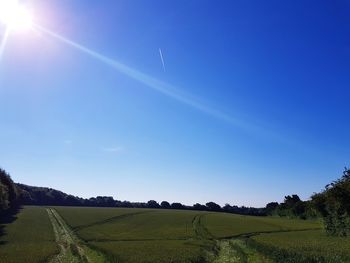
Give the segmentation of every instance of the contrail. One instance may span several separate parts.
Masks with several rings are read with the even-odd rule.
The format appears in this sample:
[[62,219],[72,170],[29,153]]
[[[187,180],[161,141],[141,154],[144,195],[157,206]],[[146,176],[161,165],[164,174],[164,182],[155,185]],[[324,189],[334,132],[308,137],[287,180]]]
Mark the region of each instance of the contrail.
[[159,47],[160,60],[161,59],[162,64],[164,72],[167,71],[165,69],[165,65],[163,57],[162,51]]
[[272,132],[268,131],[257,125],[243,121],[219,110],[208,106],[203,103],[197,98],[169,84],[159,80],[140,71],[134,69],[124,64],[100,54],[90,49],[51,31],[41,26],[37,25],[33,28],[50,36],[72,47],[77,49],[98,60],[110,66],[129,77],[147,86],[148,87],[191,107],[218,119],[222,120],[241,129],[251,132],[257,133],[261,135],[266,135],[276,137]]
[[1,59],[4,52],[5,48],[9,35],[10,31],[9,27],[6,27],[6,29],[1,41],[0,46],[0,59]]

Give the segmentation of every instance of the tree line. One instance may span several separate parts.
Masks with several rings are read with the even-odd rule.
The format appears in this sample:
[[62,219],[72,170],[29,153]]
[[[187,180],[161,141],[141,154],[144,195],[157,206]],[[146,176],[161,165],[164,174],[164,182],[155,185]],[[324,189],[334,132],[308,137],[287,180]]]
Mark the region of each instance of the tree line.
[[22,184],[17,184],[13,182],[9,174],[4,170],[0,168],[0,216],[23,205],[77,206],[108,207],[117,207],[140,208],[193,210],[204,211],[222,212],[246,215],[264,216],[268,215],[273,216],[301,218],[301,219],[318,218],[323,218],[325,229],[330,235],[346,236],[350,235],[350,170],[346,168],[341,178],[327,185],[323,191],[313,194],[309,201],[302,201],[297,194],[287,195],[282,203],[274,202],[270,202],[263,208],[246,207],[227,204],[222,207],[218,204],[214,202],[209,202],[205,204],[201,204],[197,203],[191,206],[185,205],[177,202],[171,203],[164,201],[159,203],[155,200],[151,200],[147,202],[133,202],[116,200],[110,196],[99,196],[86,199],[71,195],[65,193],[51,188],[30,186]]
[[324,190],[318,193],[314,193],[308,201],[302,201],[297,195],[287,196],[285,197],[284,202],[280,203],[274,202],[268,203],[265,208],[266,215],[273,215],[285,217],[295,217],[303,219],[316,218],[322,218],[326,232],[330,235],[337,236],[350,236],[350,169],[345,168],[343,174],[340,179],[338,179],[325,186]]
[[0,215],[17,208],[21,205],[64,206],[110,207],[139,208],[168,209],[190,210],[209,211],[233,213],[247,215],[251,215],[262,216],[266,215],[264,208],[258,208],[232,205],[227,204],[222,207],[218,204],[214,202],[209,202],[205,204],[201,204],[197,203],[192,206],[185,205],[178,202],[170,203],[167,201],[163,201],[159,203],[155,200],[151,200],[147,202],[133,202],[116,200],[110,196],[100,196],[88,198],[87,199],[67,194],[61,191],[45,187],[39,187],[16,183],[13,182],[9,174],[4,170],[0,168]]
[[20,203],[24,205],[41,205],[64,206],[79,206],[102,207],[113,207],[136,208],[171,209],[188,210],[213,211],[218,212],[224,212],[251,215],[265,215],[264,208],[243,207],[233,206],[227,204],[223,207],[222,207],[214,202],[209,202],[205,204],[201,204],[197,203],[192,206],[185,205],[178,202],[170,203],[167,201],[158,202],[154,200],[150,200],[147,202],[133,202],[116,200],[110,196],[99,196],[86,199],[71,195],[65,193],[51,188],[30,186],[22,184],[15,184],[18,190]]

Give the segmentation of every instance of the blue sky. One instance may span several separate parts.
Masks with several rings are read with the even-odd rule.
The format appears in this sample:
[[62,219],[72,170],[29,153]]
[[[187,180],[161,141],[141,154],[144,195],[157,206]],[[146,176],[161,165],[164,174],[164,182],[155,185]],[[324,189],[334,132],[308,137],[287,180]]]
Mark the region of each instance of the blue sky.
[[[271,201],[282,201],[284,195],[297,193],[304,199],[341,175],[343,167],[349,165],[350,145],[349,135],[350,33],[350,4],[346,1],[272,1],[135,1],[35,0],[25,2],[32,10],[37,24],[56,35],[45,31],[11,32],[0,60],[0,165],[10,172],[15,181],[33,185],[47,186],[80,196],[113,195],[116,199],[135,201],[158,200],[179,201],[186,204],[211,201],[242,205],[262,206]],[[165,72],[159,54],[160,48],[164,58]],[[0,38],[4,36],[5,28],[1,25]],[[81,50],[69,40],[88,49]]]

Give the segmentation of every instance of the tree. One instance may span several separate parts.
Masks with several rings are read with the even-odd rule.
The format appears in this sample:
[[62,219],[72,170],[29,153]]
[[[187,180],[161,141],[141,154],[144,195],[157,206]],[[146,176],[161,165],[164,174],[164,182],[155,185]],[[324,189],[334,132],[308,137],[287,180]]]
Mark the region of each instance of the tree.
[[271,215],[275,212],[279,205],[279,203],[277,202],[271,202],[267,204],[265,208],[266,214]]
[[316,193],[311,196],[311,203],[314,208],[319,212],[322,217],[326,217],[328,214],[328,213],[326,205],[326,195],[323,193]]
[[175,203],[177,202],[173,203],[172,202],[171,207],[173,209],[184,209],[184,206],[180,203]]
[[297,216],[303,219],[307,219],[305,217],[306,207],[307,209],[306,202],[300,201],[296,203],[295,203],[292,209],[292,213],[296,216]]
[[204,211],[207,210],[207,207],[204,205],[197,203],[193,205],[193,209],[196,210]]
[[343,176],[339,179],[326,186],[324,191],[318,194],[312,195],[312,201],[315,205],[320,213],[324,218],[324,222],[326,231],[331,235],[340,236],[350,236],[350,170],[346,168],[344,169]]
[[147,202],[147,206],[150,208],[160,208],[160,205],[155,200],[151,200]]
[[161,203],[161,207],[164,209],[170,209],[171,207],[170,203],[166,201],[162,201]]
[[[298,195],[294,194],[293,195],[289,195],[285,196],[284,201],[284,202],[279,205],[278,206],[272,213],[276,213],[280,216],[296,217],[304,219],[307,217],[307,214],[313,214],[306,210],[309,208],[309,207],[307,202],[301,200]],[[268,208],[272,208],[271,205],[274,206],[275,204],[270,203],[270,207]]]
[[221,208],[225,211],[230,211],[232,208],[233,207],[229,204],[227,203]]
[[292,196],[288,195],[289,196],[285,196],[284,203],[287,209],[288,208],[293,208],[295,204],[301,201],[301,200],[298,195],[294,194]]
[[209,202],[207,203],[206,204],[206,205],[208,209],[208,210],[213,211],[219,211],[221,210],[221,206],[217,204],[214,202]]
[[16,207],[19,203],[19,195],[18,190],[16,186],[12,180],[9,174],[4,170],[0,168],[0,213],[2,213],[8,210]]

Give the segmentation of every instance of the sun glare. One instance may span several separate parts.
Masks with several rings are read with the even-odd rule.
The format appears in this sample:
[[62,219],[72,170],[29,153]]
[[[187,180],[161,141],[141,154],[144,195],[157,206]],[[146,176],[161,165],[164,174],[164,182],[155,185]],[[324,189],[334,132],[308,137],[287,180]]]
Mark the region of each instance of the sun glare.
[[24,6],[20,4],[17,0],[0,0],[0,22],[4,24],[12,30],[26,30],[31,28],[33,24],[33,20],[32,15],[28,9]]

